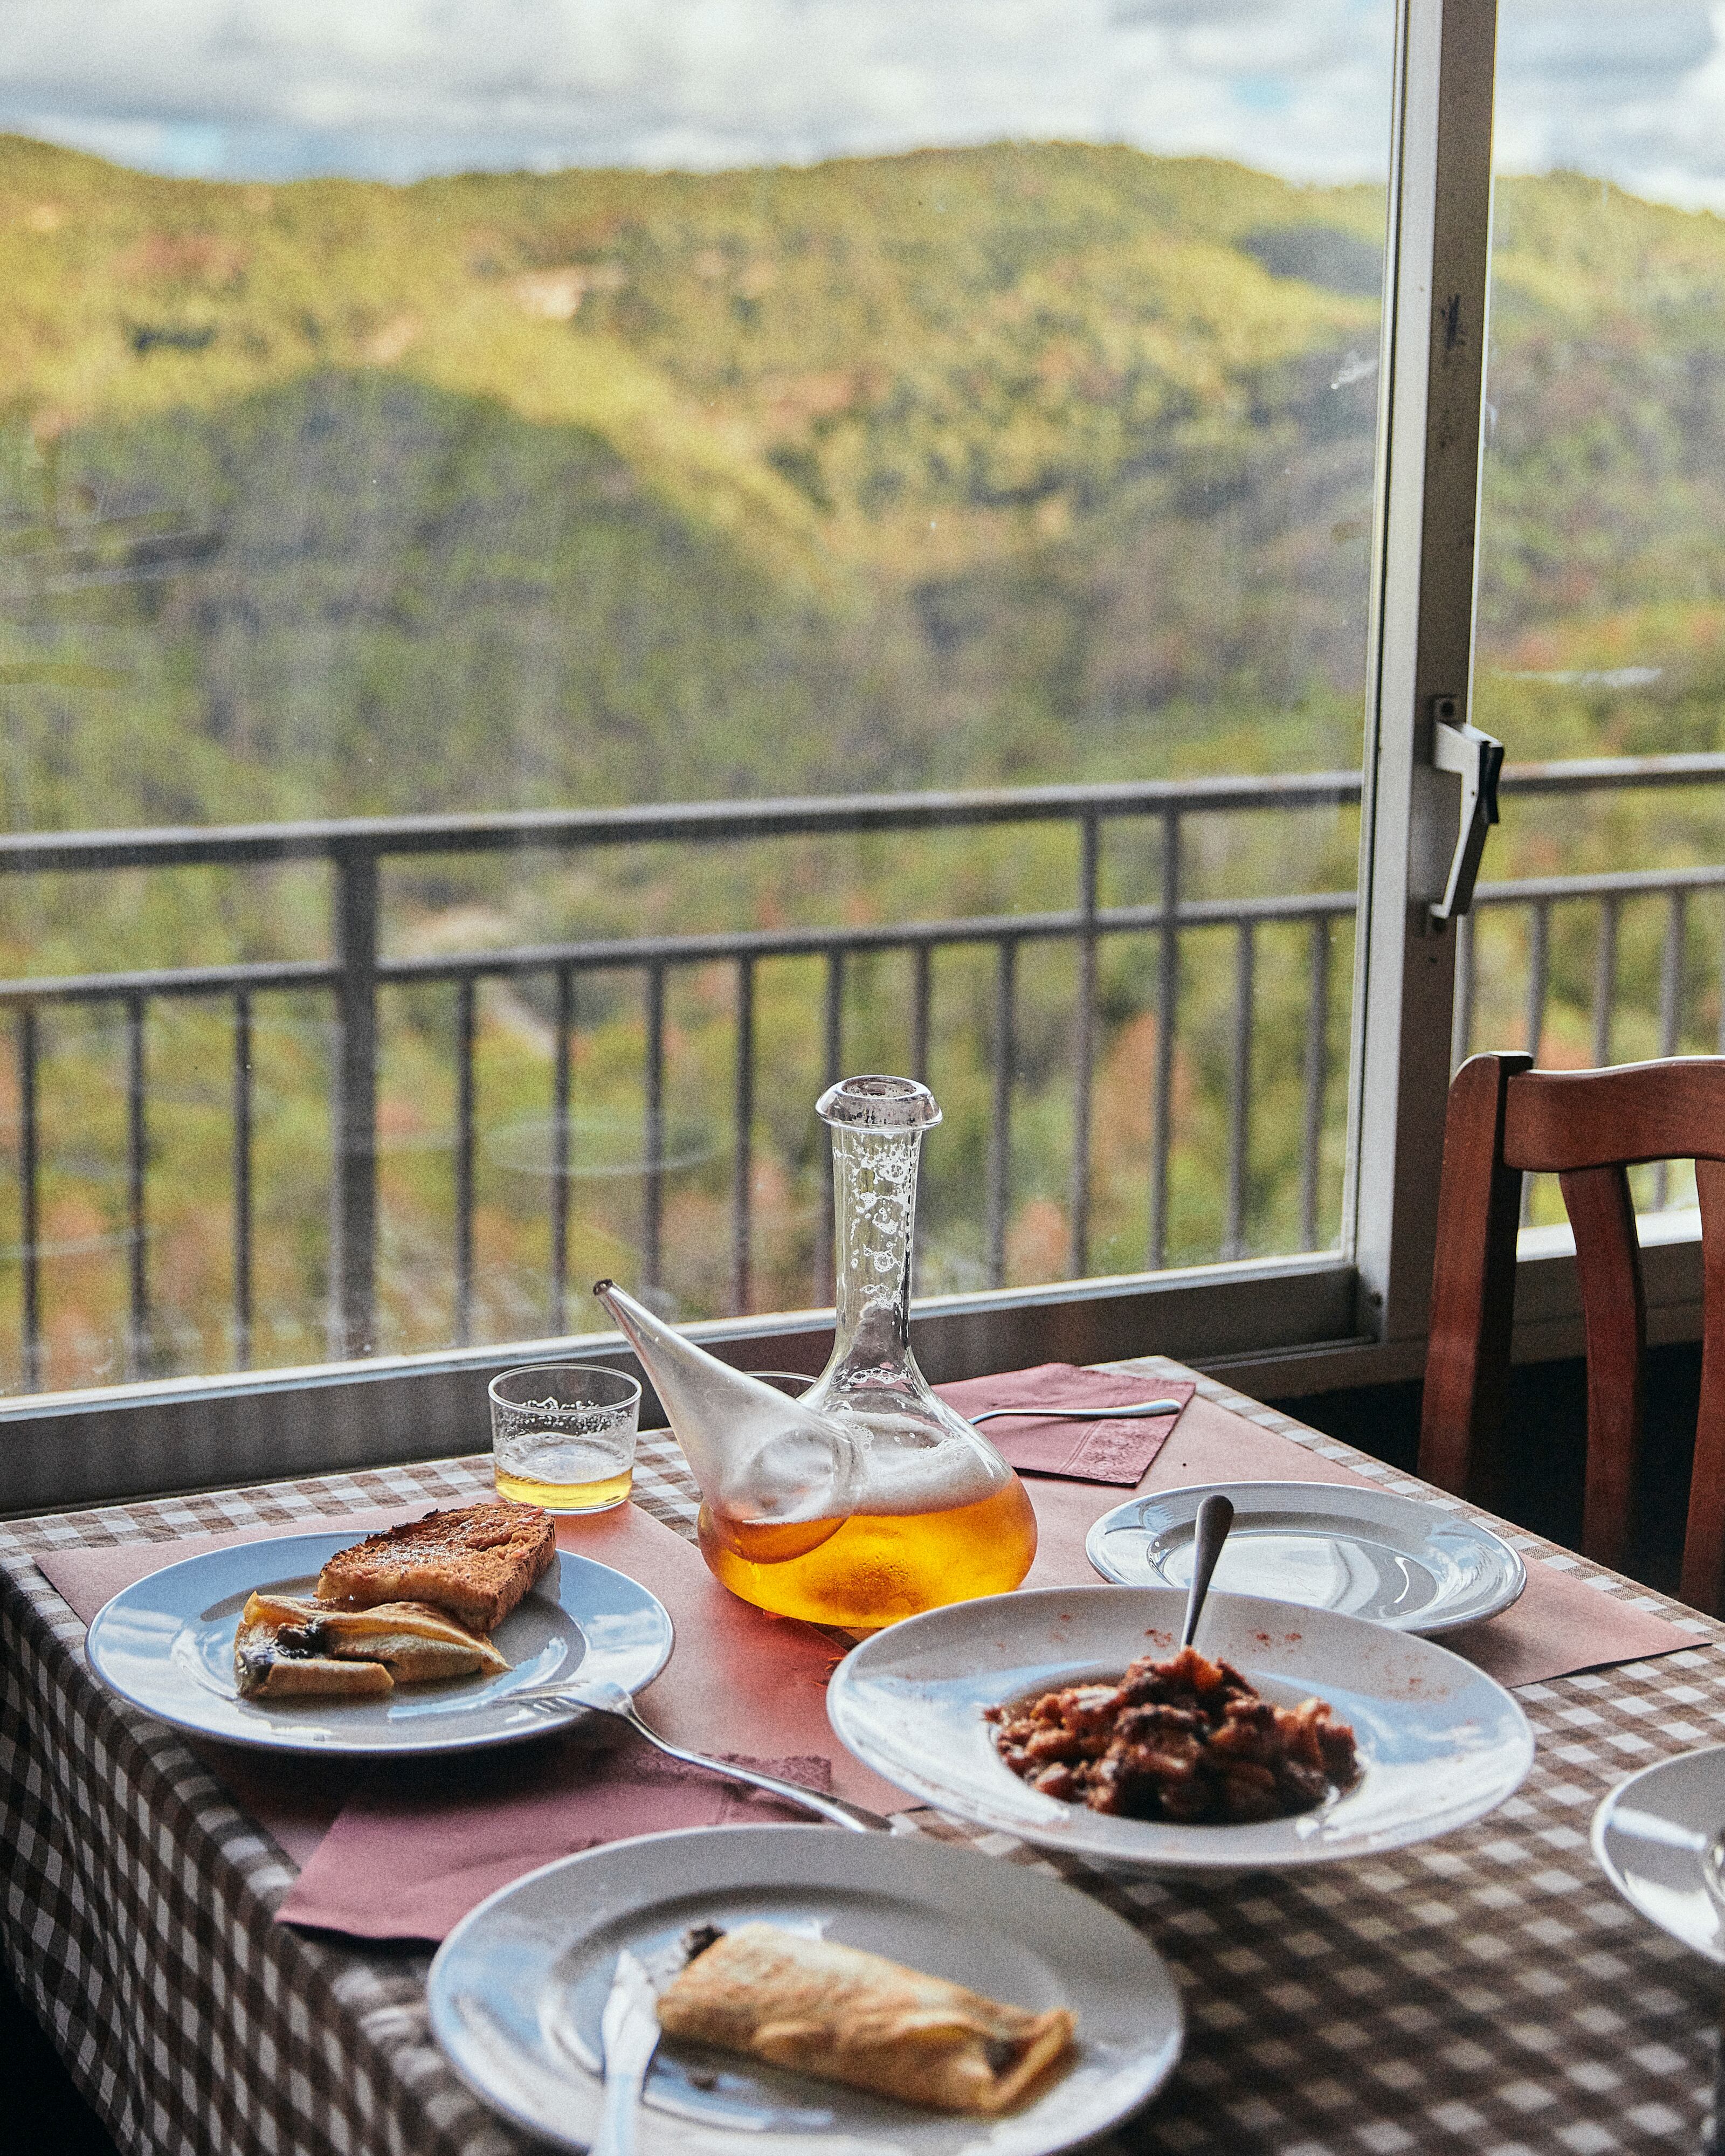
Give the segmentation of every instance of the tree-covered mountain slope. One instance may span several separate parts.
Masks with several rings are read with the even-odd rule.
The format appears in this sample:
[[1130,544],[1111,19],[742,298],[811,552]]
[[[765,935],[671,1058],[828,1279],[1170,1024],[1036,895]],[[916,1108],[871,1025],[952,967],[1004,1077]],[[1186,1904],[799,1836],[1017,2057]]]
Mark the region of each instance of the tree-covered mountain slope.
[[[13,136],[0,139],[0,351],[6,815],[14,825],[635,798],[1119,773],[1223,758],[1268,767],[1353,759],[1361,704],[1383,203],[1372,189],[1304,189],[1227,164],[1071,145],[1011,146],[707,176],[613,172],[256,186],[164,180]],[[1673,695],[1710,684],[1720,569],[1723,226],[1564,176],[1500,186],[1481,624],[1494,664],[1535,671],[1599,648],[1625,664],[1677,606],[1696,665]]]

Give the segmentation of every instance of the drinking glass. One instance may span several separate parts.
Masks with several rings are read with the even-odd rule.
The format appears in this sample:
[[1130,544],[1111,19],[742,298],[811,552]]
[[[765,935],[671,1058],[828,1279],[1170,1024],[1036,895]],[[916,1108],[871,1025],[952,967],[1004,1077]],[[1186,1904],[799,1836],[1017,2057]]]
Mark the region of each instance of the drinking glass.
[[500,1496],[562,1513],[583,1514],[607,1510],[625,1501],[630,1493],[641,1396],[640,1383],[621,1372],[588,1364],[522,1366],[501,1373],[488,1387],[492,1425],[495,1482]]

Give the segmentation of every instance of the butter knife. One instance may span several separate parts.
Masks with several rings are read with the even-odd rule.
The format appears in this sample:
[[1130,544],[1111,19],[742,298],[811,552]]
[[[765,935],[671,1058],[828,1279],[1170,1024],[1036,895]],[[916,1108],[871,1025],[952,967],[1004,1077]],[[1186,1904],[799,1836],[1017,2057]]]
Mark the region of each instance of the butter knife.
[[634,2156],[636,2114],[648,2070],[660,2035],[655,1988],[644,1966],[626,1948],[620,1952],[600,2022],[604,2071],[600,2125],[589,2156]]

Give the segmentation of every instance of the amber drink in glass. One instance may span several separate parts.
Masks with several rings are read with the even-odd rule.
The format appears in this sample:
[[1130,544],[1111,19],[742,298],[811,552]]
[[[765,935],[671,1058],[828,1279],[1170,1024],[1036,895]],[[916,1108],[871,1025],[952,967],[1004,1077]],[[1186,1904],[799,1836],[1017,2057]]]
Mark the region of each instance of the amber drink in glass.
[[503,1373],[488,1387],[492,1422],[495,1482],[500,1496],[562,1513],[583,1514],[608,1510],[624,1502],[630,1495],[641,1393],[639,1383],[623,1373],[588,1365],[531,1365]]

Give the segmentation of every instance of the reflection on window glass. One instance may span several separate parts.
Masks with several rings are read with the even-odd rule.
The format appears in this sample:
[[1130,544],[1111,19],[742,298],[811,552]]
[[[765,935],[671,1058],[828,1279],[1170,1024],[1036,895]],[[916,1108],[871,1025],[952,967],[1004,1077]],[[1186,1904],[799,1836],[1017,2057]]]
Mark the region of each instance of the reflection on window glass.
[[[1718,335],[1725,276],[1725,63],[1711,8],[1696,3],[1615,8],[1555,0],[1505,0],[1500,28],[1486,445],[1480,570],[1476,714],[1515,762],[1725,751],[1725,359]],[[1481,907],[1473,936],[1471,1045],[1536,1048],[1542,1064],[1576,1067],[1725,1046],[1720,987],[1725,900],[1718,776],[1687,788],[1518,798],[1486,861],[1487,876],[1525,885]],[[1650,1168],[1637,1193],[1644,1208],[1692,1197],[1692,1180]],[[1562,1218],[1556,1186],[1537,1194],[1535,1219]]]
[[[598,1327],[587,1282],[612,1273],[683,1317],[809,1306],[830,1292],[819,1086],[836,1069],[919,1069],[947,1116],[927,1155],[920,1291],[959,1291],[1329,1245],[1338,1237],[1393,21],[1390,2],[749,0],[196,10],[61,0],[15,13],[0,64],[0,776],[9,829],[28,834],[1191,780],[1193,800],[1085,796],[1040,822],[873,821],[736,838],[726,816],[633,829],[627,844],[395,850],[398,833],[269,864],[218,859],[13,874],[2,921],[0,1383],[13,1391]],[[1204,783],[1252,782],[1206,808]]]

